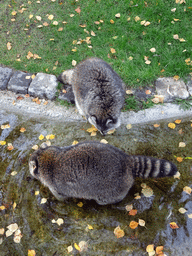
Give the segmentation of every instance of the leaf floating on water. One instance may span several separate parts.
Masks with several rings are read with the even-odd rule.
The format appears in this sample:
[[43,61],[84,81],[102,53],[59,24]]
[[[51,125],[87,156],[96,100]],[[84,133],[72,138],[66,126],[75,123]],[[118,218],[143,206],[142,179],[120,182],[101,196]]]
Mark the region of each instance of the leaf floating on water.
[[169,123],[168,126],[169,128],[174,129],[175,129],[176,125],[173,123]]
[[36,254],[35,250],[28,250],[28,256],[36,256]]
[[43,140],[44,138],[45,137],[41,134],[39,137],[39,140]]
[[48,201],[47,200],[46,198],[42,198],[40,204],[44,204]]
[[132,229],[136,229],[137,228],[139,223],[135,221],[131,221],[129,225],[130,228]]
[[191,194],[192,190],[190,187],[186,186],[183,188],[183,191],[187,193],[187,194]]
[[67,249],[69,253],[73,251],[73,247],[72,246],[68,246]]
[[176,229],[180,227],[174,222],[170,222],[172,223],[169,223],[171,228],[174,229]]
[[121,229],[119,225],[118,227],[117,227],[114,229],[114,233],[117,238],[120,238],[124,236],[125,235],[124,230]]
[[182,214],[186,213],[188,211],[186,209],[181,207],[181,209],[180,207],[178,211]]
[[145,221],[141,219],[140,218],[138,222],[140,226],[145,226]]
[[83,204],[84,203],[80,202],[76,205],[79,207],[83,207]]

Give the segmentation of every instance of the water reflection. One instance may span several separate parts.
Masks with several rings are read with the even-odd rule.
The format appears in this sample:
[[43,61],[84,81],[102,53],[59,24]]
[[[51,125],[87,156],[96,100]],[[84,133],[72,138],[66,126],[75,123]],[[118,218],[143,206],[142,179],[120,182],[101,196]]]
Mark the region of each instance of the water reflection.
[[[73,141],[95,140],[99,141],[104,138],[98,133],[93,137],[86,131],[91,125],[86,123],[76,123],[50,122],[46,120],[36,120],[12,114],[0,113],[0,125],[11,124],[9,129],[0,129],[0,141],[6,141],[6,145],[0,145],[0,177],[1,181],[0,196],[0,206],[4,206],[1,211],[0,222],[0,229],[4,228],[5,232],[0,237],[1,255],[27,255],[29,250],[35,250],[36,255],[56,256],[63,255],[116,255],[142,256],[146,254],[146,245],[151,244],[157,246],[164,245],[163,252],[167,255],[191,255],[192,229],[192,205],[191,194],[182,191],[184,186],[192,187],[192,181],[191,172],[192,160],[185,157],[192,157],[191,122],[184,120],[173,129],[168,128],[168,121],[159,123],[160,127],[155,128],[153,124],[141,125],[135,125],[129,130],[124,126],[120,127],[115,133],[104,137],[108,142],[130,154],[139,154],[163,158],[170,160],[176,163],[181,174],[180,179],[166,178],[157,180],[151,179],[143,180],[138,178],[129,193],[123,201],[115,205],[101,206],[92,201],[69,199],[64,202],[58,202],[50,192],[50,191],[30,176],[28,168],[28,158],[33,151],[32,146],[42,144],[46,139],[39,141],[39,134],[47,135],[52,134],[56,135],[55,139],[51,140],[52,145],[58,145],[62,146],[71,145]],[[22,236],[19,243],[14,242],[14,233],[6,237],[7,226],[13,223],[17,223],[21,231]],[[153,196],[145,197],[141,192],[141,183],[146,183],[153,191]],[[138,222],[139,219],[145,221],[145,225],[132,229],[128,226],[132,220]],[[118,225],[126,234],[118,239],[114,234],[114,230]],[[84,240],[89,247],[83,252],[78,252],[78,243]],[[130,215],[125,206],[132,205],[137,211],[136,215]],[[170,229],[170,222],[175,222],[179,229]],[[59,226],[55,221],[62,217],[64,223]],[[6,149],[9,142],[14,146],[12,150]],[[186,142],[186,147],[179,147],[179,142]],[[178,210],[185,207],[186,211],[183,215]],[[183,157],[183,162],[177,162],[176,157]],[[26,128],[25,132],[20,131],[21,127]],[[137,192],[141,199],[135,199]],[[42,203],[43,198],[47,199],[46,203]],[[70,246],[72,246],[72,251],[68,252]]]

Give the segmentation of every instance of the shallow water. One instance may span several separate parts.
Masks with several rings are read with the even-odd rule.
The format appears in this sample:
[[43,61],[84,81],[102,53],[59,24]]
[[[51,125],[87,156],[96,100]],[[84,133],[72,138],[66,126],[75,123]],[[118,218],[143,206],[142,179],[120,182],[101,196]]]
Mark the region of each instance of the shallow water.
[[[119,255],[138,256],[149,255],[146,251],[147,245],[164,246],[163,252],[168,256],[192,255],[192,217],[192,195],[182,191],[185,186],[192,187],[192,149],[192,128],[190,120],[182,120],[174,129],[168,128],[168,123],[176,121],[172,120],[157,123],[161,125],[155,129],[154,123],[142,125],[133,125],[131,129],[122,126],[112,134],[103,137],[98,133],[93,137],[86,131],[91,125],[85,122],[80,123],[50,122],[46,120],[37,120],[4,112],[0,112],[0,125],[10,124],[10,128],[0,130],[0,141],[6,141],[6,145],[0,145],[0,177],[1,181],[0,194],[0,205],[5,207],[0,216],[0,231],[3,227],[5,231],[0,237],[0,256],[27,255],[29,250],[34,250],[37,255],[49,256],[72,255]],[[129,193],[123,201],[114,205],[100,206],[93,201],[70,199],[64,202],[57,201],[47,188],[38,181],[32,178],[28,169],[28,161],[30,154],[35,151],[31,148],[47,140],[39,140],[40,134],[46,135],[55,134],[55,139],[51,140],[52,145],[66,146],[71,145],[74,141],[95,140],[99,141],[104,138],[109,143],[121,149],[129,154],[136,154],[152,156],[173,161],[177,166],[181,175],[180,179],[168,178],[158,179],[137,179]],[[21,232],[21,239],[19,243],[14,242],[14,233],[6,237],[7,226],[16,222]],[[153,196],[145,197],[142,193],[141,183],[147,184],[153,191]],[[140,219],[145,221],[145,226],[139,226],[133,230],[129,226],[131,221],[137,221]],[[113,231],[118,225],[125,233],[123,237],[117,238]],[[131,204],[137,211],[136,216],[131,216],[125,207]],[[78,246],[81,241],[86,241],[87,247],[84,251],[80,252]],[[60,225],[51,222],[60,218],[65,222]],[[175,222],[179,228],[173,230],[170,226],[170,222]],[[182,214],[178,211],[181,207],[187,209],[186,213]],[[15,147],[11,150],[6,149],[9,142]],[[186,147],[179,147],[179,142],[186,142]],[[176,157],[183,157],[183,162],[178,162]],[[141,199],[135,199],[136,192],[140,195]],[[41,203],[42,198],[47,198],[47,203]],[[26,128],[25,132],[20,132],[21,127]],[[70,245],[73,252],[68,252]]]

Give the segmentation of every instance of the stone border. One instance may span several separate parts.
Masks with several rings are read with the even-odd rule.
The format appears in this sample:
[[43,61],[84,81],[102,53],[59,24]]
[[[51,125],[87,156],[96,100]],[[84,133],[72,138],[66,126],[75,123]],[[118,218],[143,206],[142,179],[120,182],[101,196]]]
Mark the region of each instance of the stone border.
[[[48,74],[42,73],[33,74],[20,71],[16,71],[13,69],[0,65],[0,90],[6,90],[22,94],[28,94],[33,97],[36,97],[50,100],[54,100],[56,97],[58,82],[56,76]],[[156,88],[152,90],[152,94],[146,95],[145,91],[136,89],[130,92],[140,98],[148,98],[152,96],[157,95],[156,102],[157,103],[163,99],[163,102],[172,102],[175,98],[186,99],[192,95],[192,78],[190,75],[187,79],[187,83],[186,85],[182,79],[176,80],[174,78],[168,77],[158,78],[155,82]],[[60,93],[59,98],[70,101],[73,97],[73,93],[70,85],[69,87],[66,87],[66,93]],[[67,97],[68,94],[71,97]]]

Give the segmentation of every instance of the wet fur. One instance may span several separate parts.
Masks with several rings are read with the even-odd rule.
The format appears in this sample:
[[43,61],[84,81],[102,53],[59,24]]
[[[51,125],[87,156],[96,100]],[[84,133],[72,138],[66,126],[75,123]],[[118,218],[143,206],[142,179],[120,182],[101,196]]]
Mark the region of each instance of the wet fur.
[[151,177],[157,178],[167,176],[173,176],[177,171],[176,166],[171,162],[150,157],[142,156],[130,156],[113,146],[97,142],[83,142],[73,146],[65,147],[57,147],[53,146],[38,150],[30,157],[29,164],[29,169],[32,176],[39,180],[50,189],[57,199],[62,200],[71,197],[89,199],[94,199],[97,203],[102,205],[114,203],[121,201],[127,194],[134,182],[134,177],[140,177],[144,178]]
[[87,120],[97,128],[102,134],[106,134],[110,130],[116,128],[120,125],[120,120],[121,110],[123,106],[125,94],[124,85],[121,79],[113,69],[104,61],[98,58],[90,58],[81,62],[73,69],[64,71],[63,73],[59,75],[58,80],[65,84],[71,84],[72,88],[75,98],[75,103],[78,110],[80,114],[85,116]]

